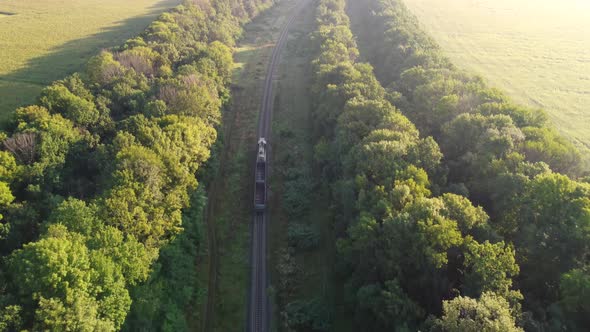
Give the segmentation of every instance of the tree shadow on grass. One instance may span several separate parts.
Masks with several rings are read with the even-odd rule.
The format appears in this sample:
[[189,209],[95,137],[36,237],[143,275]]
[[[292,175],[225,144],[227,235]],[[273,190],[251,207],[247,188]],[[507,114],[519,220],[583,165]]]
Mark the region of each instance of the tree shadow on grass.
[[16,108],[33,103],[38,95],[42,88],[54,81],[81,70],[90,57],[99,53],[103,49],[119,45],[128,39],[141,33],[152,21],[156,19],[158,14],[180,3],[180,0],[161,0],[148,8],[149,12],[117,22],[113,26],[108,27],[97,33],[82,38],[76,39],[55,47],[47,54],[28,60],[26,66],[20,69],[0,76],[0,126],[4,126]]

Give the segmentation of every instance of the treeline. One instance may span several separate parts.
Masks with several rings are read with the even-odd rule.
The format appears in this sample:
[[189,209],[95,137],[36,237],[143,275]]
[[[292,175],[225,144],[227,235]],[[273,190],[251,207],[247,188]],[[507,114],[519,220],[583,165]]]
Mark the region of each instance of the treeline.
[[200,182],[199,188],[192,193],[188,208],[183,210],[182,221],[183,230],[160,250],[158,259],[151,267],[151,272],[146,281],[130,289],[132,304],[121,331],[188,331],[196,325],[203,321],[200,308],[205,303],[208,290],[206,284],[201,284],[207,279],[197,275],[196,265],[203,261],[206,249],[203,242],[205,231],[204,209],[207,201],[204,190],[205,183]]
[[[387,89],[387,99],[400,109],[418,128],[423,136],[431,135],[438,144],[443,155],[441,169],[433,181],[444,192],[458,193],[484,208],[491,218],[488,224],[494,236],[513,246],[520,273],[515,279],[515,286],[524,296],[522,313],[515,316],[519,326],[529,330],[555,330],[584,331],[590,327],[590,303],[587,295],[590,290],[590,184],[582,178],[588,171],[581,166],[579,153],[572,144],[559,135],[548,122],[544,111],[530,109],[513,103],[500,91],[487,87],[482,79],[459,70],[444,56],[436,43],[421,30],[417,20],[400,0],[362,0],[347,2],[365,56],[376,69],[378,79]],[[471,269],[462,270],[465,279]]]
[[[180,256],[194,253],[198,248],[191,247],[183,237],[195,238],[198,220],[188,226],[191,234],[183,235],[183,210],[190,208],[195,219],[204,203],[203,192],[191,194],[197,188],[196,172],[209,157],[221,116],[221,108],[229,99],[228,87],[233,63],[231,46],[240,33],[240,27],[273,0],[191,0],[162,15],[141,35],[126,42],[123,46],[102,52],[90,60],[85,70],[58,81],[43,90],[37,104],[16,110],[12,124],[1,136],[0,167],[0,205],[2,216],[0,227],[0,330],[113,331],[121,329],[132,304],[131,289],[142,299],[133,311],[143,319],[130,322],[128,328],[177,331],[183,327],[182,305],[190,302],[193,280],[181,279],[194,277]],[[152,285],[157,284],[151,293],[138,287],[149,278]],[[149,277],[161,250],[166,257],[158,264],[158,272]],[[165,271],[167,262],[178,267],[178,271]]]
[[325,182],[331,186],[337,239],[339,281],[344,283],[346,304],[356,330],[371,331],[473,331],[478,330],[519,331],[521,293],[513,287],[513,279],[519,272],[514,249],[495,232],[485,211],[474,205],[464,196],[445,191],[443,155],[432,137],[421,138],[418,129],[388,99],[388,95],[374,76],[371,66],[358,61],[359,51],[349,27],[349,19],[345,12],[345,0],[321,0],[317,12],[318,29],[314,36],[319,55],[314,62],[315,82],[314,87],[315,163],[323,172]]

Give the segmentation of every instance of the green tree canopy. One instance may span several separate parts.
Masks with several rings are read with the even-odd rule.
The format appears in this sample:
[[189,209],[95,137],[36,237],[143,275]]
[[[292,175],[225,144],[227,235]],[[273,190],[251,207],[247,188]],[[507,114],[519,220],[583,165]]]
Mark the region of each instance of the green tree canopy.
[[450,301],[445,301],[443,305],[444,313],[442,317],[436,321],[434,331],[463,332],[520,332],[524,330],[516,326],[515,321],[511,314],[508,302],[501,297],[493,293],[485,292],[479,299],[475,299],[460,296]]

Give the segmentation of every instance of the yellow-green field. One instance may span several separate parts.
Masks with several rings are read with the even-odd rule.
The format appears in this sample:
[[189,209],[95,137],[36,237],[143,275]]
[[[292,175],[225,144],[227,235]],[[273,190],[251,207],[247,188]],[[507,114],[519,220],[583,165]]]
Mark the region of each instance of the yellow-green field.
[[590,1],[584,0],[404,0],[412,12],[417,15],[423,26],[440,44],[456,65],[485,77],[491,84],[506,91],[517,101],[546,109],[559,129],[580,146],[590,147]]
[[17,106],[33,102],[42,87],[51,82],[79,69],[90,56],[98,53],[100,49],[120,44],[130,37],[138,34],[163,11],[179,3],[180,0],[6,0],[0,0],[0,122],[6,118]]

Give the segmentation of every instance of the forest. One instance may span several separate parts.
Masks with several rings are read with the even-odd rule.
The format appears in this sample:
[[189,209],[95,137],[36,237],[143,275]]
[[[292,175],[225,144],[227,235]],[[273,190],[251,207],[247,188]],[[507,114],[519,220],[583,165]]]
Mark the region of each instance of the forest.
[[1,198],[0,251],[3,257],[0,268],[0,330],[93,331],[141,330],[148,331],[186,331],[185,311],[198,292],[192,278],[195,251],[199,251],[199,220],[205,199],[204,190],[197,190],[197,175],[210,157],[221,116],[221,109],[229,100],[228,89],[233,61],[232,48],[243,24],[269,5],[270,1],[217,0],[213,1],[189,1],[163,14],[139,36],[118,47],[104,51],[90,60],[84,70],[55,82],[43,90],[36,104],[17,109],[7,130],[1,134]]
[[[514,104],[498,90],[488,88],[482,79],[461,71],[452,65],[401,2],[394,0],[348,1],[348,8],[361,51],[351,30],[345,1],[321,1],[317,12],[319,53],[315,63],[315,117],[316,161],[333,189],[334,230],[337,236],[339,278],[347,290],[347,302],[357,329],[376,331],[403,330],[461,331],[584,330],[589,326],[587,296],[590,285],[589,263],[590,187],[577,150],[551,127],[544,113]],[[366,56],[370,65],[359,61]]]
[[[289,219],[285,250],[281,250],[270,290],[278,331],[332,331],[340,319],[353,331],[587,331],[590,326],[590,174],[575,146],[557,132],[544,112],[513,103],[504,93],[453,64],[400,0],[313,0],[315,17],[309,45],[312,51],[310,95],[311,112],[308,139],[313,150],[308,161],[301,150],[277,152],[276,161],[285,184],[281,207]],[[34,105],[16,109],[0,141],[0,331],[190,331],[200,314],[197,308],[208,290],[197,275],[196,259],[206,251],[203,240],[208,181],[217,173],[223,113],[232,100],[233,55],[244,25],[277,2],[273,0],[188,0],[154,20],[142,34],[91,58],[84,69],[44,88]],[[331,292],[302,296],[297,289],[299,270],[314,271],[319,266],[298,266],[294,256],[320,250],[329,251]],[[314,193],[327,191],[328,230],[311,221]],[[299,138],[283,127],[278,134],[287,144],[296,146]]]

